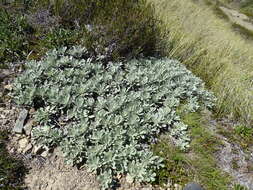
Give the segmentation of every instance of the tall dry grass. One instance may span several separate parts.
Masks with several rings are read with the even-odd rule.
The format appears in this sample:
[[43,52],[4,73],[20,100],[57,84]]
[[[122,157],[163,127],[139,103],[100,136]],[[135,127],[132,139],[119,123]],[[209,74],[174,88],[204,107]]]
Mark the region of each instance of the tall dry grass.
[[230,23],[219,17],[213,12],[211,8],[204,4],[197,1],[185,0],[147,0],[153,3],[156,9],[156,13],[170,31],[166,38],[167,44],[166,53],[168,56],[179,60],[183,63],[197,75],[203,79],[207,85],[216,95],[218,99],[216,112],[219,116],[230,115],[252,125],[253,117],[253,42],[245,40],[241,35],[233,31]]

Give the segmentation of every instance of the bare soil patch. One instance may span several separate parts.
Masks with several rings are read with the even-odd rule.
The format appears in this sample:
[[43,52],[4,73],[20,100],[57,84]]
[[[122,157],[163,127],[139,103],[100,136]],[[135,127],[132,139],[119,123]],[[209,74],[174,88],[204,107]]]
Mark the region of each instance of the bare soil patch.
[[99,184],[96,180],[95,175],[87,172],[86,168],[80,169],[75,168],[77,167],[71,167],[65,163],[60,151],[54,151],[56,152],[47,159],[45,159],[45,163],[41,166],[34,161],[33,162],[32,167],[25,179],[25,183],[29,189],[34,190],[92,190],[99,190]]

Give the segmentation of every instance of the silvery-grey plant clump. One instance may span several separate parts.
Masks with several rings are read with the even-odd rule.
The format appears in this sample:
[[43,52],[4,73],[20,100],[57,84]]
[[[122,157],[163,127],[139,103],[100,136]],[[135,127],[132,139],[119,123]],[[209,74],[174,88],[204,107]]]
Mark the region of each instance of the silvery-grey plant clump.
[[153,142],[159,134],[166,131],[175,139],[175,143],[183,149],[189,146],[189,137],[187,133],[187,125],[181,122],[177,110],[182,110],[186,112],[193,112],[203,107],[213,107],[214,96],[204,89],[203,82],[177,61],[168,59],[154,59],[156,58],[134,60],[124,63],[116,63],[100,64],[101,58],[89,58],[85,48],[74,47],[71,49],[63,48],[49,52],[43,60],[30,62],[26,64],[27,69],[14,83],[15,88],[13,96],[16,102],[21,105],[32,106],[37,109],[35,117],[39,125],[33,132],[37,142],[51,147],[60,146],[68,163],[78,165],[87,164],[91,171],[95,171],[103,189],[112,187],[120,174],[126,175],[128,181],[150,182],[155,180],[155,170],[163,166],[161,158],[153,155],[148,145]]

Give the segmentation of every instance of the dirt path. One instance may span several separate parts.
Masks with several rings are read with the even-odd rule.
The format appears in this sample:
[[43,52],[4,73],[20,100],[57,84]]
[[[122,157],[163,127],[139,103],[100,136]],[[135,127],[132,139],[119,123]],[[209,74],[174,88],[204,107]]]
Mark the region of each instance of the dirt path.
[[253,190],[253,168],[252,170],[253,162],[253,147],[249,147],[248,151],[246,151],[240,146],[238,142],[236,142],[221,134],[220,135],[219,129],[220,127],[224,129],[226,133],[231,133],[236,124],[233,123],[227,120],[220,120],[222,121],[214,120],[209,120],[208,125],[212,133],[219,138],[222,143],[222,145],[219,149],[216,154],[217,165],[224,171],[228,173],[233,179],[234,184],[239,184],[244,186],[248,188],[248,190]]
[[243,27],[248,30],[253,32],[253,24],[251,22],[249,17],[235,10],[224,7],[220,6],[222,7],[219,7],[222,12],[223,10],[223,13],[227,15],[230,20],[234,23],[240,25],[242,27]]

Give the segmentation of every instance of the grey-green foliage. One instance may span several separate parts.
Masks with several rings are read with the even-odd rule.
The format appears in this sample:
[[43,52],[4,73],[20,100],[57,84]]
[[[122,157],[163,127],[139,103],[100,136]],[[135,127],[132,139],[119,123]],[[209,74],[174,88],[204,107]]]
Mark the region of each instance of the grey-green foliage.
[[69,50],[65,48],[49,52],[45,58],[39,62],[34,61],[26,64],[27,70],[14,82],[15,90],[13,96],[18,104],[39,107],[35,116],[40,125],[33,132],[37,141],[48,146],[60,146],[68,163],[80,165],[86,163],[92,171],[96,171],[103,188],[110,188],[117,179],[118,174],[126,174],[128,180],[132,181],[149,182],[155,179],[154,171],[162,166],[162,159],[152,154],[149,150],[148,144],[155,142],[156,138],[161,132],[168,131],[171,136],[183,150],[189,146],[189,138],[187,134],[187,125],[181,122],[176,109],[193,112],[202,106],[211,107],[213,103],[214,97],[204,89],[202,81],[195,76],[177,61],[166,59],[147,59],[133,60],[126,63],[110,63],[106,65],[100,64],[100,58],[89,58],[85,48],[75,47]]

